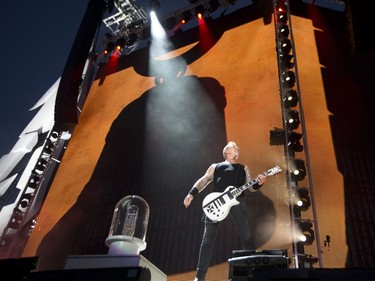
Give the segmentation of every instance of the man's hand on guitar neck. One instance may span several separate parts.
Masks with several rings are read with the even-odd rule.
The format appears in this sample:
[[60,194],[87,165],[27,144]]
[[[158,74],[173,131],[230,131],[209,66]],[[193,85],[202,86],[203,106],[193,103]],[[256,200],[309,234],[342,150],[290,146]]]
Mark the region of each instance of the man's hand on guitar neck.
[[258,183],[258,185],[263,185],[266,181],[266,176],[262,175],[264,174],[259,174],[256,179],[257,179]]

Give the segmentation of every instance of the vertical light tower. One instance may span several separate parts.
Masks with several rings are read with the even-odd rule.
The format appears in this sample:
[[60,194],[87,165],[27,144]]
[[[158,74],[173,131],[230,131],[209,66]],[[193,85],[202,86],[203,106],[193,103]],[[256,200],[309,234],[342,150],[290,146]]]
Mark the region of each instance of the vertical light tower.
[[[323,263],[321,254],[318,223],[315,206],[314,193],[310,167],[305,123],[299,82],[296,52],[293,37],[293,33],[291,21],[289,0],[273,0],[274,10],[274,17],[276,37],[276,45],[278,64],[281,102],[283,119],[283,129],[272,131],[272,137],[284,135],[284,140],[277,142],[284,144],[288,172],[287,177],[290,201],[290,208],[293,243],[294,267],[311,267],[314,263],[319,262],[319,267],[323,268]],[[299,184],[306,184],[305,190],[307,190],[310,201],[309,208],[304,208],[302,215],[301,208],[297,205],[302,189]],[[305,246],[309,246],[315,242],[316,250],[309,248],[316,252],[316,258],[312,255],[305,253]],[[302,237],[305,240],[297,240]]]

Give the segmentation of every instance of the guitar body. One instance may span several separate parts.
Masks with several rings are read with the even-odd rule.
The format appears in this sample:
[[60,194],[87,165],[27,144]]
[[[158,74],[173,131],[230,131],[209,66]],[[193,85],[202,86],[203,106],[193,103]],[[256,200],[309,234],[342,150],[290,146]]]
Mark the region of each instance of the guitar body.
[[[213,192],[207,195],[204,199],[202,203],[202,208],[206,216],[211,220],[215,222],[219,222],[226,218],[229,213],[232,206],[239,204],[239,201],[235,199],[245,190],[253,185],[257,183],[257,179],[253,179],[243,185],[239,187],[229,186],[222,192]],[[265,176],[269,176],[277,174],[282,171],[280,167],[274,165],[274,167],[261,174]]]
[[232,186],[228,186],[223,192],[213,192],[207,195],[204,199],[202,203],[202,207],[205,214],[209,219],[215,222],[221,221],[226,218],[229,213],[232,206],[239,204],[239,201],[236,200],[236,197],[232,196],[231,195],[230,191],[236,188]]

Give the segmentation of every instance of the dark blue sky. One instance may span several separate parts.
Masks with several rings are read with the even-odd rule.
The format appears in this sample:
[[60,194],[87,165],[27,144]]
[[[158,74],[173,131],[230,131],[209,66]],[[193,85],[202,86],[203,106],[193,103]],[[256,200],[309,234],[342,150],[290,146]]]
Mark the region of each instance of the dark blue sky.
[[20,134],[38,111],[28,111],[55,82],[61,75],[75,37],[87,6],[87,0],[65,0],[61,1],[51,0],[22,0],[18,1],[3,1],[0,10],[0,30],[1,38],[0,51],[2,55],[0,71],[1,82],[0,86],[1,100],[0,123],[0,157],[8,153],[17,141]]
[[[1,100],[0,121],[0,156],[9,153],[18,140],[19,136],[35,115],[39,109],[29,111],[62,74],[66,62],[88,4],[89,0],[20,0],[18,1],[3,1],[0,11],[0,31],[1,37],[0,51],[2,55],[0,71],[1,82],[0,87]],[[161,6],[158,14],[161,18],[181,9],[193,5],[187,0],[159,0]],[[142,7],[148,14],[149,10],[149,0],[136,0],[135,3],[138,7]],[[241,2],[247,5],[252,1],[246,0]]]
[[[38,111],[28,111],[61,76],[71,48],[87,6],[88,0],[38,0],[34,1],[28,0],[20,0],[18,1],[3,1],[0,11],[0,33],[2,37],[0,47],[0,51],[2,55],[0,71],[1,82],[0,86],[1,100],[0,123],[0,156],[9,153],[17,141],[20,134]],[[168,14],[179,9],[190,5],[189,0],[160,0],[161,10],[164,14]],[[148,0],[136,0],[136,6],[149,10]]]

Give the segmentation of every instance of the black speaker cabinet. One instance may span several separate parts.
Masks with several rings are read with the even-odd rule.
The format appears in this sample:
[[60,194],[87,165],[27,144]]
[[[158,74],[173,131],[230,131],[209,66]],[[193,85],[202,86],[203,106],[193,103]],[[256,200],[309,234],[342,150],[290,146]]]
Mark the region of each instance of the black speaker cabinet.
[[242,250],[233,251],[233,258],[228,260],[229,266],[229,281],[375,281],[375,269],[371,268],[345,268],[337,269],[321,268],[323,269],[303,268],[296,269],[294,268],[290,268],[290,259],[288,258],[286,250],[263,250],[259,251],[253,250],[248,251]]
[[323,269],[272,269],[264,270],[248,271],[246,275],[242,273],[238,275],[236,274],[229,280],[234,281],[371,281],[375,280],[375,269],[366,268],[368,269],[363,268],[349,269],[345,268],[339,269],[330,269],[327,268]]
[[262,271],[280,269],[289,269],[290,260],[287,255],[287,250],[263,250],[259,251],[255,250],[234,250],[232,258],[228,260],[229,266],[229,270],[228,281],[233,281],[252,280],[247,278],[252,276],[254,271]]

